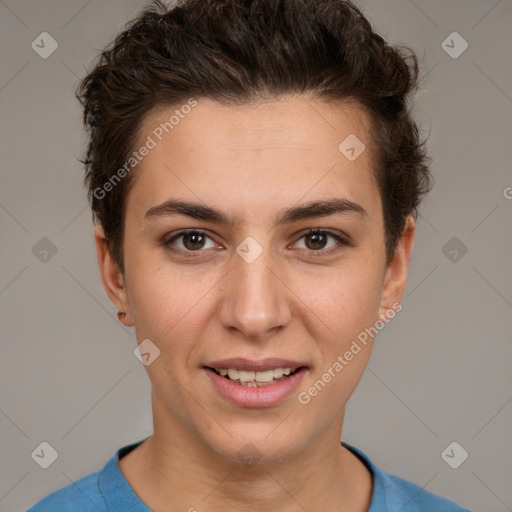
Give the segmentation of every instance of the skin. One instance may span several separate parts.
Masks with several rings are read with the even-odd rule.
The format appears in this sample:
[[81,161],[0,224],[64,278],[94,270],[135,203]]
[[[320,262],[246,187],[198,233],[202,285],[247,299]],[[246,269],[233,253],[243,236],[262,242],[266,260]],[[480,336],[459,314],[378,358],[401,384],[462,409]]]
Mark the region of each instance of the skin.
[[[400,301],[404,291],[415,228],[413,217],[409,217],[392,261],[386,264],[381,198],[372,169],[369,118],[357,104],[321,102],[307,96],[289,96],[282,99],[234,107],[198,97],[198,105],[136,166],[136,181],[127,199],[124,241],[125,274],[121,273],[109,253],[101,225],[94,231],[99,265],[105,290],[118,310],[125,311],[124,325],[134,325],[138,342],[149,338],[162,352],[146,369],[152,384],[154,435],[119,461],[120,469],[141,500],[154,511],[265,511],[368,511],[372,492],[372,476],[360,460],[340,444],[346,403],[361,378],[371,352],[372,340],[306,405],[300,403],[295,392],[277,406],[255,409],[233,405],[217,394],[202,366],[210,361],[232,357],[255,359],[278,357],[302,361],[309,367],[297,392],[308,390],[365,329],[387,315]],[[274,217],[282,210],[313,200],[344,198],[362,206],[367,214],[346,212],[274,226]],[[144,219],[147,210],[170,199],[193,201],[221,210],[236,222],[227,225],[175,215]],[[176,106],[157,108],[146,117],[139,131],[141,143],[174,112]],[[366,150],[352,163],[337,148],[350,133],[366,144]],[[248,236],[255,238],[264,252],[250,264],[236,253],[237,246]],[[167,236],[191,228],[205,231],[208,237],[192,240],[181,237],[174,241],[175,252],[161,243]],[[351,245],[341,245],[332,237],[315,240],[303,234],[311,227],[350,237]],[[242,464],[237,453],[250,441],[261,457],[253,464]]]

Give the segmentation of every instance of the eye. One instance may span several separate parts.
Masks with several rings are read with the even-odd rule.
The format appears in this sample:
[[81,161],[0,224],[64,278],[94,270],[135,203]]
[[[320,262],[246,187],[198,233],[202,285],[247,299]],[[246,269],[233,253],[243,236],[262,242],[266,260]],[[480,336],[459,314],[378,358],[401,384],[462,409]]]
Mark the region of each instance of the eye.
[[[212,239],[205,232],[197,230],[189,230],[185,231],[181,231],[169,239],[165,240],[163,244],[174,250],[174,246],[182,251],[189,252],[198,252],[205,247],[206,238],[212,241],[212,246],[205,248],[211,248],[216,246]],[[181,247],[174,242],[180,239],[182,239]]]
[[[316,228],[310,230],[299,238],[299,240],[305,239],[305,249],[311,252],[320,252],[323,254],[330,254],[338,250],[344,246],[350,245],[349,241],[342,237],[331,232]],[[326,249],[326,245],[329,238],[335,240],[335,243],[330,247]]]
[[[202,249],[207,249],[219,247],[206,232],[194,229],[181,231],[169,238],[165,238],[162,244],[173,251],[183,253],[190,255],[195,252],[202,252]],[[301,236],[299,240],[305,239],[305,250],[312,253],[321,253],[321,255],[330,254],[339,250],[344,246],[351,245],[349,240],[334,233],[317,228],[310,230]],[[325,248],[330,237],[335,242],[331,247]],[[211,245],[208,247],[205,243],[210,240]],[[181,238],[181,243],[175,243],[180,240]]]

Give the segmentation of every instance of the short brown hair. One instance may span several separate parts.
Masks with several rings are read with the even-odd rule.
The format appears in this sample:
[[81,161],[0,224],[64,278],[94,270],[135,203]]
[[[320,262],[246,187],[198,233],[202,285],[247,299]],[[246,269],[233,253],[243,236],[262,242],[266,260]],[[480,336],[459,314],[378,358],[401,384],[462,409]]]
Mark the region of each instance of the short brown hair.
[[391,46],[377,33],[359,9],[348,0],[179,0],[173,8],[155,0],[130,22],[100,55],[96,64],[79,85],[77,96],[84,108],[84,123],[90,138],[84,162],[86,169],[85,181],[94,221],[102,224],[113,257],[124,273],[123,239],[126,198],[133,183],[133,172],[101,196],[96,192],[122,167],[133,150],[143,117],[156,107],[186,103],[190,97],[206,97],[228,105],[240,104],[292,94],[310,94],[326,101],[345,100],[355,101],[370,114],[372,122],[371,137],[375,150],[374,169],[382,200],[387,260],[391,259],[409,213],[417,217],[417,208],[431,181],[424,141],[420,141],[417,126],[412,118],[407,99],[418,87],[418,63],[414,52],[407,46]]

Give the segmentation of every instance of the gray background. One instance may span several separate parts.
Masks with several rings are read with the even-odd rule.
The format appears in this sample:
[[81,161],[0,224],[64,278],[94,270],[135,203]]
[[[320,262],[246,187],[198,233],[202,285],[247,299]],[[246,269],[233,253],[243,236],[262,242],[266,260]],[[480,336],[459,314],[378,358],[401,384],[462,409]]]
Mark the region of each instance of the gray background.
[[[430,131],[429,146],[436,186],[422,209],[403,310],[380,334],[367,370],[348,407],[343,439],[368,453],[377,465],[476,511],[512,511],[511,461],[512,401],[511,357],[512,259],[511,227],[512,181],[511,1],[372,0],[358,3],[388,41],[407,43],[418,53],[422,68],[422,88],[416,98],[416,114],[424,134]],[[2,351],[0,381],[0,508],[2,512],[21,511],[51,491],[101,467],[119,447],[152,434],[148,378],[134,354],[134,331],[117,323],[114,307],[104,293],[97,268],[91,217],[82,183],[83,172],[78,161],[86,144],[78,105],[73,96],[74,88],[95,55],[145,3],[137,0],[0,0],[2,69],[0,78],[2,183],[0,196],[1,248],[0,287]],[[45,471],[31,457],[31,452],[45,440],[58,451],[58,459]],[[42,59],[30,46],[41,32],[48,31],[60,46],[48,59]],[[455,440],[470,454],[467,461],[453,470],[440,455]],[[467,50],[454,60],[440,44],[455,30],[470,44]],[[48,244],[49,238],[58,252],[45,254]],[[457,51],[462,41],[447,42]]]

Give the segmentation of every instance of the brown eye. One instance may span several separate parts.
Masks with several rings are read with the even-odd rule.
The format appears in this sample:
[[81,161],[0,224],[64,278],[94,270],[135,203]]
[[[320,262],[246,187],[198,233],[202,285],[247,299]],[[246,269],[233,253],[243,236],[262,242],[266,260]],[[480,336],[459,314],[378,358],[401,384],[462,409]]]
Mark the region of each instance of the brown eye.
[[[338,235],[325,230],[313,229],[304,234],[299,240],[305,239],[304,249],[310,252],[316,252],[320,253],[319,256],[323,254],[329,254],[338,250],[346,246],[350,245],[349,241]],[[335,243],[328,247],[329,239],[335,240]]]
[[319,233],[315,232],[305,236],[305,240],[309,240],[311,242],[306,244],[309,249],[316,250],[323,249],[328,241],[328,236],[324,233]]
[[[174,246],[180,250],[187,252],[199,252],[205,248],[205,244],[207,240],[211,238],[203,232],[195,230],[189,231],[183,231],[177,234],[165,242],[165,245],[170,246]],[[174,243],[180,239],[182,239],[181,248],[178,244]],[[211,247],[215,246],[212,241],[212,245]]]
[[190,250],[194,250],[201,249],[204,244],[205,240],[204,234],[193,232],[191,233],[187,233],[182,235],[183,239],[183,244],[186,248]]

